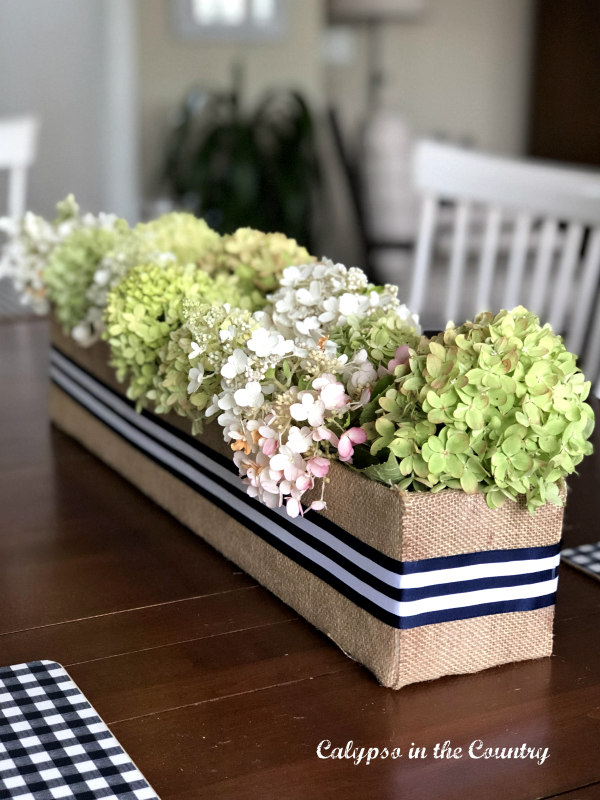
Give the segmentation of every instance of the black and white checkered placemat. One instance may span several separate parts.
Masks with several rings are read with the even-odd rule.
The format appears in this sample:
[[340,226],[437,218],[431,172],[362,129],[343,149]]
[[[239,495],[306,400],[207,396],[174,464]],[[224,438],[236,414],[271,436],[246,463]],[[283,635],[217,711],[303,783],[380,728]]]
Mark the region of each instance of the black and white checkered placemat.
[[591,576],[600,580],[600,542],[586,544],[576,547],[563,549],[561,553],[561,558],[568,564],[581,570]]
[[63,797],[81,800],[113,799],[124,800],[158,800],[157,796],[128,756],[67,673],[59,664],[47,660],[0,668],[0,797],[21,800],[58,800]]

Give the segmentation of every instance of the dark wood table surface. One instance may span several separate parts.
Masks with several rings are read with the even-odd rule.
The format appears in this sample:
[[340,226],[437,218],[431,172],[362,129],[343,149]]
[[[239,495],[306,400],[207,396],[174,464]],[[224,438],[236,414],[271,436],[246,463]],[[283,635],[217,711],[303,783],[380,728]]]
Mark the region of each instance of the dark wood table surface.
[[[322,635],[69,438],[49,426],[46,410],[47,372],[47,329],[45,321],[0,323],[0,666],[44,658],[62,662],[162,798],[370,798],[526,800],[555,797],[585,800],[600,798],[600,583],[564,565],[561,569],[553,658],[503,666],[474,675],[450,677],[393,691],[379,687],[369,673],[346,657]],[[563,538],[570,545],[600,540],[600,437],[596,434],[596,453],[583,463],[580,476],[572,480]],[[400,748],[404,756],[355,765],[350,759],[318,759],[317,746],[325,739],[335,747]],[[472,759],[467,748],[479,739],[488,747],[528,745],[548,750],[549,756],[542,765],[530,760]],[[432,747],[447,740],[464,751],[459,759],[433,759]],[[427,759],[410,759],[407,752],[412,744],[427,748]]]

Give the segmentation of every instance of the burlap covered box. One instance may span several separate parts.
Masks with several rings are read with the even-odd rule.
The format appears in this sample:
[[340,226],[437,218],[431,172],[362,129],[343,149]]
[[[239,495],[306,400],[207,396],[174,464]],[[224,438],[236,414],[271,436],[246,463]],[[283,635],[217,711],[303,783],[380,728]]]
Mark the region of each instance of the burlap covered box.
[[449,490],[434,494],[401,492],[369,481],[338,462],[333,464],[326,493],[327,511],[292,520],[280,509],[267,509],[247,496],[216,424],[200,439],[191,437],[187,421],[180,417],[136,413],[108,364],[108,349],[102,344],[83,350],[52,325],[50,412],[54,423],[85,446],[336,642],[348,655],[367,666],[384,686],[396,688],[445,675],[474,672],[504,663],[550,655],[563,509],[548,505],[531,515],[523,504],[508,503],[501,509],[491,512],[482,497]]

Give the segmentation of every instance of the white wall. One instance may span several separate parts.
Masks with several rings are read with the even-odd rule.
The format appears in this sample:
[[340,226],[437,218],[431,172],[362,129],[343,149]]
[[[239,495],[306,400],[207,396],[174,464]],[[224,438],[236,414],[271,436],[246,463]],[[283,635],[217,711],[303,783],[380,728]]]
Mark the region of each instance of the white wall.
[[137,200],[136,171],[137,151],[130,143],[135,133],[132,122],[137,114],[128,67],[136,72],[135,52],[127,53],[127,37],[135,39],[133,0],[0,0],[0,116],[23,113],[36,113],[41,120],[38,160],[32,169],[28,197],[28,207],[46,216],[53,216],[55,203],[73,191],[84,209],[96,212],[108,209],[135,220]]
[[230,88],[232,66],[239,58],[245,68],[244,91],[246,102],[251,105],[268,87],[297,88],[317,106],[322,105],[324,85],[320,55],[320,42],[324,5],[322,0],[290,0],[289,32],[282,40],[258,44],[236,44],[181,40],[175,35],[171,22],[169,0],[138,0],[139,28],[139,91],[142,131],[142,166],[145,194],[150,195],[156,188],[157,176],[161,166],[169,116],[177,110],[187,91],[194,85],[210,89]]
[[102,166],[99,156],[101,146],[99,109],[97,99],[101,75],[101,8],[98,3],[75,0],[1,0],[0,5],[0,116],[13,113],[32,112],[41,116],[39,157],[31,175],[28,205],[39,213],[50,216],[57,201],[73,190],[85,207],[99,211],[102,201]]
[[[388,80],[383,93],[385,103],[401,112],[417,134],[442,134],[454,140],[470,139],[476,147],[507,154],[522,154],[525,145],[528,81],[531,52],[532,0],[425,0],[425,11],[414,22],[386,23],[381,38],[380,58]],[[356,56],[351,64],[327,68],[327,84],[329,95],[337,101],[348,130],[355,130],[366,109],[366,93],[367,35],[365,26],[356,26]]]

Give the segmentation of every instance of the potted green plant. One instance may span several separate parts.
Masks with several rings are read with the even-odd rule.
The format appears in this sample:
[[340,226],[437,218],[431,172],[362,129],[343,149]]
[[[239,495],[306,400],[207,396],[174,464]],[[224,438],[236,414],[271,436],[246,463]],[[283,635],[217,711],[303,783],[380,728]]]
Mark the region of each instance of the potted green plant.
[[314,195],[319,186],[320,173],[313,118],[306,101],[295,91],[272,91],[267,93],[254,109],[247,110],[242,103],[239,81],[235,80],[232,92],[210,92],[196,88],[187,93],[169,138],[164,169],[165,182],[175,201],[187,210],[203,218],[219,233],[231,233],[242,226],[281,232],[310,248],[312,241],[311,221]]

